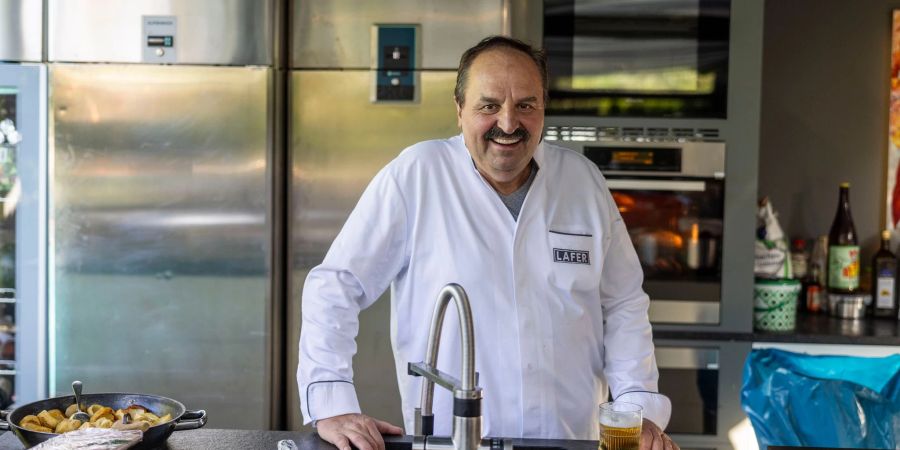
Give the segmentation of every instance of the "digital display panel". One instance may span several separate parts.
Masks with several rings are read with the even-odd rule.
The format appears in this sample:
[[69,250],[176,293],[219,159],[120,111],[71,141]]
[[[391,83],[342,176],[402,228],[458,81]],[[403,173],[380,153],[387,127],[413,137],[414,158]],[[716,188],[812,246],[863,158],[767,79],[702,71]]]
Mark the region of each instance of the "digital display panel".
[[682,148],[642,148],[586,147],[584,151],[585,156],[596,164],[603,171],[641,171],[664,172],[681,172]]
[[649,166],[653,164],[653,160],[654,153],[651,151],[642,151],[621,150],[617,151],[614,151],[611,156],[611,164],[634,164],[638,165]]

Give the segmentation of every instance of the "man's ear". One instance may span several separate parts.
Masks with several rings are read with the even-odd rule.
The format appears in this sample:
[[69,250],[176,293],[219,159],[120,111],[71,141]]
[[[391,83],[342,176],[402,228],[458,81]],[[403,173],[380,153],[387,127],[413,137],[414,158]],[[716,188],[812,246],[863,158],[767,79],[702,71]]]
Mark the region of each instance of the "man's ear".
[[462,117],[461,119],[462,110],[462,106],[457,102],[455,98],[454,97],[454,102],[456,106],[457,114],[457,124],[458,128],[461,128],[462,124],[461,123]]

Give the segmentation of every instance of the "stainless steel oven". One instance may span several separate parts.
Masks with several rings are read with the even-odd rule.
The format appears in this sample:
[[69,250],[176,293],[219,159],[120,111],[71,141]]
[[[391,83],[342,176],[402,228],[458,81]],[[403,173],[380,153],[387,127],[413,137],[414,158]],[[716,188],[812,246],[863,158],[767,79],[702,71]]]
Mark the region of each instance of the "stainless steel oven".
[[580,151],[602,171],[626,225],[644,271],[644,289],[651,298],[650,319],[655,323],[716,325],[720,323],[725,189],[725,142],[678,136],[671,129],[664,135],[629,135],[619,130],[614,134],[597,127],[547,127],[544,139]]
[[669,340],[657,339],[655,351],[659,373],[659,392],[669,397],[674,408],[666,431],[682,449],[732,449],[735,445],[733,433],[742,426],[746,418],[740,407],[741,376],[744,362],[751,346],[751,342]]
[[727,114],[731,0],[676,0],[654,1],[600,0],[545,0],[543,12],[543,42],[548,54],[550,73],[550,100],[547,113],[554,115],[605,117],[725,118]]
[[659,385],[660,392],[668,396],[679,411],[672,414],[667,430],[668,433],[699,435],[717,435],[717,417],[719,398],[718,386],[719,380],[719,349],[714,347],[669,347],[661,346],[656,348],[657,364],[660,372]]

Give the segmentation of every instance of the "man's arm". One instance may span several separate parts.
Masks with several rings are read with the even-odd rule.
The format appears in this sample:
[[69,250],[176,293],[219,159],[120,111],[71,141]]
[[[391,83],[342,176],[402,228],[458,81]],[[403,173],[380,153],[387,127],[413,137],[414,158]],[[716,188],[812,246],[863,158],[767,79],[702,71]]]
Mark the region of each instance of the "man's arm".
[[[302,322],[297,377],[304,423],[317,422],[321,434],[327,435],[321,427],[326,419],[337,418],[348,419],[328,422],[350,422],[359,417],[360,409],[353,382],[352,359],[357,349],[355,340],[359,327],[358,315],[381,295],[406,264],[406,237],[407,218],[404,202],[396,183],[386,168],[376,176],[366,190],[321,264],[310,272],[304,286],[302,298]],[[364,421],[354,433],[368,431],[369,436],[379,442],[378,427],[373,431],[369,429],[370,422]],[[336,433],[334,443],[339,446],[338,438],[348,438],[358,447],[363,447],[347,433]]]
[[658,371],[655,359],[651,328],[648,317],[649,299],[642,289],[643,276],[640,264],[622,219],[615,207],[612,197],[607,196],[610,207],[610,238],[600,282],[600,290],[604,319],[604,371],[614,399],[642,405],[644,417],[657,425],[661,429],[665,429],[671,415],[671,403],[667,397],[658,393]]

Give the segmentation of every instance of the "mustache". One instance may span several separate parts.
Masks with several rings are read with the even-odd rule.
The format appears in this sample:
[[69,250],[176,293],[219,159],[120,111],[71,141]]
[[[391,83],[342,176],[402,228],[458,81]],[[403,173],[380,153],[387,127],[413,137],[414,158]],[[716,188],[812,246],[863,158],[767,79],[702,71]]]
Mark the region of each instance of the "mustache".
[[497,138],[504,138],[527,139],[530,137],[530,133],[525,129],[520,127],[515,130],[511,133],[506,133],[498,127],[494,126],[484,134],[484,139],[489,140]]

